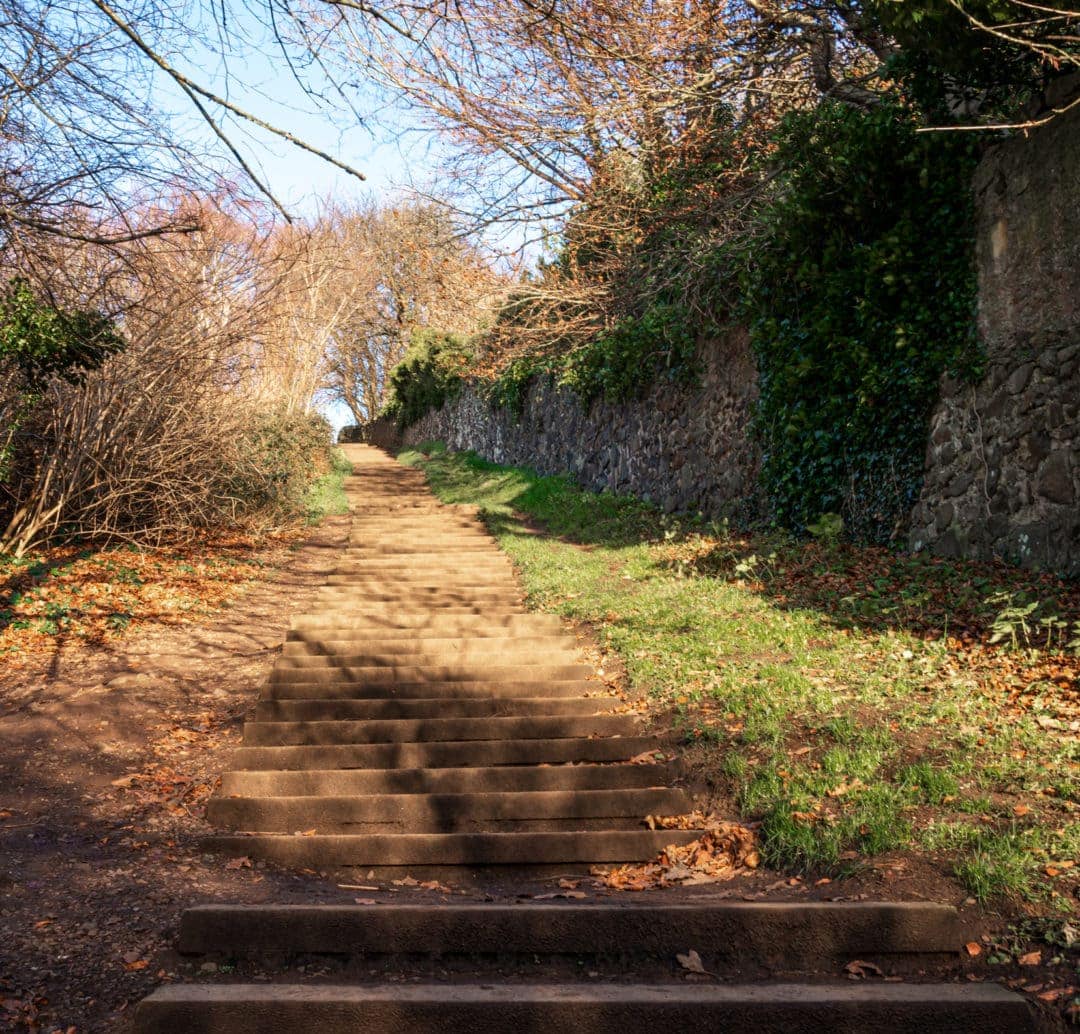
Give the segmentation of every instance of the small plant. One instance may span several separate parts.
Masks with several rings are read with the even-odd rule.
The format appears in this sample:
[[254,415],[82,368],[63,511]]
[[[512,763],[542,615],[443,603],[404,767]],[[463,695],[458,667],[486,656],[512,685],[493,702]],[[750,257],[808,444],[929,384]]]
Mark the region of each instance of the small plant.
[[838,543],[844,531],[844,523],[842,518],[838,513],[822,513],[816,521],[807,525],[806,530],[815,538],[820,540],[826,545],[831,547]]

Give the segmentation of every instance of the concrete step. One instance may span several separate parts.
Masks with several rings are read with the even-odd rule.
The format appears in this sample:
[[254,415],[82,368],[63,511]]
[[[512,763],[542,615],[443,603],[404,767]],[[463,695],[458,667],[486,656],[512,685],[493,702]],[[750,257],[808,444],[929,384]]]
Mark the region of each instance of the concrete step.
[[256,707],[255,722],[369,721],[406,719],[507,717],[531,715],[592,715],[611,711],[621,703],[615,697],[597,697],[485,699],[341,700],[259,701]]
[[648,860],[669,845],[691,842],[699,835],[691,831],[648,831],[602,830],[565,832],[371,834],[337,834],[304,836],[273,834],[211,836],[204,841],[204,849],[232,857],[245,856],[296,867],[371,866],[520,865],[537,867],[575,863],[610,863]]
[[905,955],[954,955],[970,937],[955,907],[927,902],[704,902],[674,904],[629,898],[625,901],[491,904],[385,904],[376,909],[351,905],[251,905],[207,904],[186,910],[182,915],[179,946],[182,953],[250,955],[276,951],[420,956],[429,955],[566,955],[671,958],[692,944],[704,960],[727,964],[748,962],[787,972],[820,970],[851,959]]
[[518,741],[498,740],[442,741],[422,743],[394,743],[240,747],[234,752],[232,768],[251,770],[287,770],[345,768],[459,767],[466,766],[558,764],[570,762],[602,762],[625,761],[658,747],[655,737],[624,736],[600,738],[579,738],[567,737]]
[[524,1034],[655,1034],[659,1032],[745,1031],[761,1034],[910,1034],[915,1030],[942,1034],[1023,1034],[1035,1030],[1032,1013],[1023,998],[994,984],[848,983],[840,984],[680,984],[656,985],[624,984],[382,985],[368,986],[232,984],[163,986],[138,1005],[135,1018],[138,1034],[174,1034],[184,1030],[201,1034],[286,1034],[491,1034],[514,1031]]
[[452,833],[501,832],[510,828],[535,829],[568,830],[579,828],[581,820],[603,819],[607,828],[615,828],[614,820],[627,820],[622,828],[640,828],[646,815],[676,815],[692,811],[692,801],[683,790],[646,788],[623,790],[512,792],[481,792],[469,794],[412,794],[317,797],[213,797],[208,803],[206,818],[213,825],[238,830],[285,833],[313,827],[320,833]]
[[577,697],[603,691],[604,687],[600,681],[583,679],[547,680],[518,679],[514,681],[480,678],[469,681],[426,681],[404,682],[389,677],[381,680],[372,678],[362,684],[338,683],[309,683],[273,684],[263,687],[262,698],[269,700],[351,699],[356,700],[387,699],[511,699],[523,697]]
[[245,722],[243,743],[248,746],[442,742],[447,741],[528,740],[598,736],[632,736],[640,731],[641,724],[635,717],[619,715],[572,716],[525,716],[403,719],[391,720],[351,720]]
[[591,666],[583,664],[486,664],[473,662],[462,664],[424,665],[407,666],[403,665],[334,667],[329,669],[289,668],[275,668],[270,674],[270,684],[274,686],[363,684],[367,682],[436,683],[486,681],[490,682],[527,680],[534,681],[558,681],[581,680],[596,673]]
[[[427,637],[421,643],[409,639],[365,637],[362,642],[362,652],[374,654],[409,654],[421,649],[426,652],[441,652],[465,658],[474,655],[498,654],[509,649],[520,648],[532,650],[579,650],[579,644],[575,638],[567,634],[551,635],[524,635],[511,637]],[[357,656],[361,650],[356,639],[323,637],[307,641],[297,640],[287,641],[282,651],[284,657],[320,657],[333,658]]]
[[677,765],[623,764],[569,764],[531,767],[525,766],[434,768],[279,771],[232,771],[224,774],[220,793],[224,796],[334,796],[364,794],[395,794],[505,792],[534,792],[556,790],[590,790],[667,787],[679,776]]

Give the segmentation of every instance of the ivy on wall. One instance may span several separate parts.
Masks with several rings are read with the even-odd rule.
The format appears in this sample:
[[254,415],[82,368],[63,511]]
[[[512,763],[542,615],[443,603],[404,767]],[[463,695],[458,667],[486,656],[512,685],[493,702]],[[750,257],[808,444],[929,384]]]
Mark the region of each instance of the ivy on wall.
[[521,416],[528,387],[534,377],[547,376],[560,386],[569,387],[586,405],[599,398],[616,403],[630,399],[662,378],[686,384],[693,383],[699,374],[695,336],[700,331],[682,305],[676,304],[653,304],[639,317],[626,317],[582,346],[562,354],[536,355],[527,354],[511,361],[487,387],[487,398],[494,404],[508,409],[517,417]]
[[787,118],[778,133],[777,167],[782,170],[775,194],[760,213],[761,227],[743,274],[743,308],[761,378],[757,428],[763,448],[762,478],[779,523],[800,530],[824,513],[842,513],[849,532],[865,540],[888,541],[909,513],[921,484],[927,422],[944,371],[971,378],[978,373],[979,356],[974,330],[975,275],[971,182],[976,150],[966,137],[916,133],[916,121],[896,103],[868,112],[833,103]]

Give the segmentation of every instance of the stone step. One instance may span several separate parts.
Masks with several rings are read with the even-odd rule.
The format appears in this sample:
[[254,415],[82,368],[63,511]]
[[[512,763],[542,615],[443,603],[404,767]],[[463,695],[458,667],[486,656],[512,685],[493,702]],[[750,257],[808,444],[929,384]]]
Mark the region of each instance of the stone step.
[[642,726],[636,717],[622,715],[572,716],[515,716],[378,720],[346,720],[245,722],[243,743],[247,746],[262,746],[391,743],[423,743],[453,741],[528,740],[598,736],[634,736]]
[[[339,555],[339,563],[369,563],[404,566],[419,564],[429,564],[433,566],[445,566],[454,563],[459,557],[457,553],[449,553],[443,548],[433,548],[428,544],[413,537],[399,539],[382,538],[359,545],[346,545]],[[460,559],[482,562],[497,562],[505,566],[512,567],[511,559],[490,535],[474,535],[469,534],[467,548],[460,554]]]
[[331,601],[319,608],[313,624],[310,620],[298,619],[293,621],[292,627],[302,628],[317,627],[340,627],[349,620],[362,619],[367,627],[382,621],[398,624],[403,627],[426,620],[465,618],[483,618],[496,621],[527,616],[528,612],[522,604],[499,604],[486,606],[482,604],[442,604],[411,608],[400,602],[381,601],[362,603],[354,601]]
[[603,762],[626,761],[658,747],[655,737],[625,736],[601,738],[580,738],[566,737],[520,741],[500,740],[441,741],[422,743],[341,744],[337,745],[240,747],[234,751],[232,768],[251,770],[289,770],[343,768],[429,768],[469,766],[558,764],[570,762]]
[[[301,671],[319,669],[396,666],[400,667],[461,666],[520,665],[581,664],[581,652],[573,642],[564,640],[558,644],[545,647],[529,647],[512,640],[503,645],[502,650],[486,649],[450,649],[411,642],[409,651],[376,651],[329,653],[283,653],[275,663],[275,670]],[[358,651],[360,644],[352,644],[354,651]]]
[[555,680],[504,680],[479,678],[471,681],[432,682],[428,681],[405,682],[387,678],[382,680],[372,679],[362,684],[304,683],[266,685],[261,696],[268,700],[350,699],[355,700],[388,699],[513,699],[523,697],[577,697],[599,692],[605,688],[598,680],[575,679]]
[[182,1030],[204,1034],[308,1034],[493,1034],[512,1031],[551,1034],[655,1034],[665,1032],[745,1031],[761,1034],[910,1034],[915,1030],[942,1034],[1026,1034],[1035,1030],[1032,1012],[1021,997],[992,983],[944,984],[864,983],[822,984],[538,984],[394,984],[383,985],[265,984],[168,985],[160,988],[137,1006],[135,1021],[139,1034],[176,1034]]
[[206,818],[213,825],[239,830],[286,833],[315,827],[319,833],[464,833],[505,831],[511,823],[529,829],[563,830],[579,829],[581,820],[604,820],[605,828],[614,828],[614,820],[627,820],[622,828],[640,828],[646,815],[679,815],[692,810],[692,799],[682,790],[645,788],[624,790],[512,792],[481,792],[469,794],[411,794],[320,797],[213,797],[208,803]]
[[255,722],[361,721],[409,719],[485,717],[539,715],[592,715],[611,711],[622,704],[618,699],[607,696],[592,697],[485,699],[345,700],[315,700],[259,701],[256,706]]
[[[460,559],[454,563],[441,566],[432,564],[390,565],[383,567],[365,563],[353,564],[339,564],[327,577],[331,579],[350,579],[350,585],[358,581],[377,582],[415,586],[432,586],[472,584],[497,584],[516,587],[513,570],[509,565],[492,560],[477,561]],[[343,584],[339,581],[326,584]]]
[[310,684],[363,684],[369,681],[375,682],[398,681],[402,683],[444,683],[460,681],[557,681],[580,680],[596,673],[591,666],[579,663],[551,664],[487,664],[472,662],[460,664],[423,665],[350,666],[326,669],[312,668],[273,668],[269,682],[275,686]]
[[428,614],[403,615],[380,617],[360,613],[348,619],[337,615],[307,615],[294,618],[286,636],[286,640],[301,640],[324,636],[333,631],[333,639],[366,639],[370,637],[392,637],[430,635],[440,638],[463,636],[497,636],[502,637],[525,634],[553,634],[567,627],[557,616],[524,612],[509,614],[443,616]]
[[589,790],[666,787],[678,777],[678,766],[665,764],[568,764],[530,767],[526,766],[434,768],[279,771],[231,771],[223,775],[221,794],[252,797],[331,796],[366,794],[393,794],[507,792],[535,792],[555,790]]
[[473,549],[451,553],[441,551],[437,554],[420,554],[412,552],[401,554],[346,552],[339,556],[334,568],[368,570],[403,575],[415,570],[425,570],[443,572],[468,567],[496,570],[503,572],[513,572],[514,568],[508,556],[492,543],[482,549]]
[[433,866],[454,865],[542,866],[577,863],[594,864],[649,860],[669,845],[692,842],[699,834],[689,831],[661,831],[591,830],[566,832],[463,833],[284,835],[280,834],[228,835],[211,836],[204,841],[204,849],[232,857],[245,856],[288,866],[315,868],[341,866]]
[[463,585],[415,586],[408,584],[395,584],[381,578],[367,583],[361,582],[324,585],[318,591],[314,605],[317,611],[326,604],[335,605],[350,603],[361,606],[382,602],[399,606],[403,604],[417,608],[436,608],[447,605],[517,604],[525,595],[515,587],[486,584],[474,586]]
[[692,944],[706,962],[745,963],[749,959],[764,967],[790,972],[821,970],[852,959],[904,955],[953,955],[971,938],[954,906],[925,902],[700,902],[675,904],[630,898],[623,902],[540,902],[445,904],[385,904],[376,909],[351,905],[251,905],[207,904],[188,909],[182,915],[179,948],[189,954],[220,953],[241,956],[269,952],[398,955],[490,955],[498,957],[560,955],[672,958]]
[[[579,645],[572,636],[564,633],[553,635],[522,635],[511,638],[459,636],[437,638],[428,636],[421,644],[413,640],[400,638],[381,638],[366,636],[362,639],[363,651],[372,655],[391,654],[409,654],[421,649],[425,652],[439,652],[462,657],[477,655],[499,654],[508,649],[521,648],[532,650],[579,650]],[[286,657],[320,657],[333,658],[357,656],[360,650],[357,639],[324,637],[314,640],[293,640],[285,643],[282,654]]]

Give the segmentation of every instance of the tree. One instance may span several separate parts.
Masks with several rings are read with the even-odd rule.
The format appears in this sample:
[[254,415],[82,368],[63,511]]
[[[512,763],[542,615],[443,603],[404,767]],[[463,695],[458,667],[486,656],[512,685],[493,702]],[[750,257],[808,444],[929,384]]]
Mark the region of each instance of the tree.
[[339,298],[348,299],[329,341],[327,387],[332,395],[346,404],[358,424],[374,418],[383,404],[390,371],[402,358],[414,331],[427,328],[456,335],[474,333],[502,290],[504,281],[478,250],[458,231],[446,209],[430,203],[414,201],[392,206],[332,210],[324,216],[323,246],[326,259],[339,271]]

